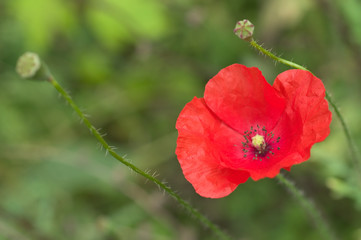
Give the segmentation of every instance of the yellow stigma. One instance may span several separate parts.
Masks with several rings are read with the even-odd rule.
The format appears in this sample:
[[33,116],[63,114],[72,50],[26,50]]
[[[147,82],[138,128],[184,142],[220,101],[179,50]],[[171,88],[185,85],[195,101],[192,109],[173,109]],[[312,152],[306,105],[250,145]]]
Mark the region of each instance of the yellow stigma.
[[265,142],[264,137],[260,135],[256,134],[258,135],[253,136],[252,138],[252,142],[253,146],[259,150],[263,148],[264,148]]

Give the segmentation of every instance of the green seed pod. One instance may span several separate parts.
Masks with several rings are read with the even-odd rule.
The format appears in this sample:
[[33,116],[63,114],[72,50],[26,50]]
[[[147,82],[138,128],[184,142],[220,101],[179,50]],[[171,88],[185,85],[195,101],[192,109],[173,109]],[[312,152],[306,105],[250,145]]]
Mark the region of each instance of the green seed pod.
[[238,21],[234,29],[234,33],[240,38],[246,41],[252,41],[253,37],[254,26],[249,20],[245,19],[244,20]]

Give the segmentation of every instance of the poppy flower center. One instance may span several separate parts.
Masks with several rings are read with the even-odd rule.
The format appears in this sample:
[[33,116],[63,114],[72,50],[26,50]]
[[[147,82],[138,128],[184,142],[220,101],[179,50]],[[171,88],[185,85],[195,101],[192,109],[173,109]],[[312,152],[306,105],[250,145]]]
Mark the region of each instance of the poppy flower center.
[[277,146],[280,140],[280,137],[275,138],[275,136],[272,131],[268,133],[265,127],[260,128],[258,124],[255,129],[252,125],[250,130],[244,132],[243,136],[246,141],[242,142],[243,148],[242,150],[245,158],[252,157],[252,160],[258,160],[262,161],[262,159],[268,159],[275,155],[275,149],[280,151],[280,147]]
[[256,135],[251,138],[252,140],[252,142],[253,146],[259,150],[261,150],[265,148],[265,141],[263,136],[261,135],[256,134]]

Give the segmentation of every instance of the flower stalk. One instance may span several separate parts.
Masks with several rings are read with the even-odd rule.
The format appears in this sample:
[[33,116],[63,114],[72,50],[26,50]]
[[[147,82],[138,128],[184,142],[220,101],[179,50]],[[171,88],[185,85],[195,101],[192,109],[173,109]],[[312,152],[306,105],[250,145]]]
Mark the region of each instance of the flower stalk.
[[145,172],[129,162],[123,157],[116,153],[108,144],[99,132],[90,122],[85,115],[73,101],[71,97],[59,84],[53,77],[48,79],[48,80],[55,88],[65,99],[78,115],[86,126],[97,140],[98,140],[106,151],[117,160],[135,172],[139,174],[157,185],[173,198],[181,205],[186,209],[199,221],[204,225],[210,229],[221,239],[230,240],[231,238],[216,225],[196,209],[191,206],[188,202],[183,199],[168,186],[164,183],[158,179],[151,175]]
[[[116,153],[113,148],[109,145],[99,132],[91,123],[86,116],[75,103],[70,96],[62,87],[56,80],[48,69],[47,67],[46,71],[42,71],[42,67],[46,67],[44,63],[40,62],[41,66],[36,65],[36,68],[41,70],[39,73],[33,72],[28,76],[24,77],[19,70],[24,68],[18,68],[18,72],[22,77],[30,79],[41,80],[45,80],[52,84],[54,88],[58,91],[70,106],[77,114],[80,118],[82,123],[89,129],[91,133],[99,142],[106,151],[108,153],[117,160],[126,166],[147,179],[157,185],[178,202],[182,206],[187,210],[201,223],[212,231],[219,239],[226,240],[231,240],[232,238],[221,229],[217,225],[213,223],[199,211],[190,205],[191,204],[182,198],[168,186],[164,183],[155,177],[145,172],[129,162],[123,157]],[[39,62],[38,56],[34,57],[34,53],[32,53],[30,61],[31,62],[26,64],[33,67],[32,58]],[[22,61],[30,56],[26,53],[18,59]]]
[[252,38],[252,41],[250,41],[251,46],[255,48],[265,55],[271,58],[276,61],[289,66],[297,69],[309,71],[309,70],[302,66],[295,63],[294,62],[283,59],[275,55],[271,52],[268,50],[267,50],[260,45],[254,40]]
[[286,187],[289,191],[306,210],[311,217],[318,228],[320,232],[320,233],[324,238],[326,240],[335,240],[337,239],[323,217],[318,209],[312,201],[304,195],[304,193],[296,187],[294,183],[286,178],[285,179],[284,175],[281,173],[277,175],[277,180],[278,178],[279,182],[286,186]]

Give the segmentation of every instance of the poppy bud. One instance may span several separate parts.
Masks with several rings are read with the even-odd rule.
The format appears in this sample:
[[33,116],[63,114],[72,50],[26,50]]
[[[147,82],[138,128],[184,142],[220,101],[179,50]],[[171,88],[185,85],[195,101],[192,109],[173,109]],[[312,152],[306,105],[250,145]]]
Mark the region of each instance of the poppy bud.
[[245,19],[244,20],[238,21],[234,29],[234,33],[240,38],[246,41],[250,41],[249,42],[254,38],[252,38],[254,29],[254,26],[249,20]]
[[23,78],[25,79],[40,80],[40,81],[47,80],[51,77],[50,73],[47,68],[45,64],[43,64],[39,56],[35,53],[29,52],[27,52],[20,56],[17,62],[16,68],[16,72]]

